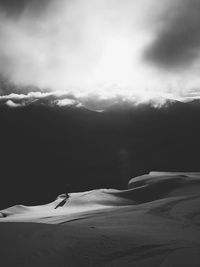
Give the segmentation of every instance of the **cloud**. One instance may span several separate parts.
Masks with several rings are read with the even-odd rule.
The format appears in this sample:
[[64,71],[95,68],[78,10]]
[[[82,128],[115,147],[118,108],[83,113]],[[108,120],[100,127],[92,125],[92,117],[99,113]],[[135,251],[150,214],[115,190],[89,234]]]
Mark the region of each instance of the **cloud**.
[[0,104],[5,104],[10,107],[21,107],[31,105],[42,105],[55,106],[62,107],[73,106],[79,108],[83,105],[80,103],[81,99],[79,99],[78,95],[67,94],[63,91],[59,92],[49,92],[47,93],[39,91],[37,92],[30,92],[27,94],[20,94],[14,93],[0,96]]
[[14,108],[24,106],[20,104],[18,104],[16,103],[11,100],[7,100],[9,101],[6,101],[6,105],[11,108]]
[[62,107],[70,106],[81,107],[82,105],[78,102],[72,99],[67,98],[63,98],[65,99],[58,100],[56,103],[57,106]]
[[35,13],[42,12],[45,8],[51,1],[52,0],[0,0],[0,8],[1,12],[5,12],[3,13],[9,16],[20,16],[24,11],[24,10],[28,8],[32,13]]
[[[99,112],[99,111],[103,111],[110,107],[115,106],[122,105],[135,106],[143,104],[149,104],[155,108],[159,108],[171,101],[177,100],[178,101],[187,101],[191,99],[189,94],[184,97],[176,97],[170,94],[165,94],[159,95],[156,93],[151,92],[147,92],[145,96],[141,95],[140,92],[137,92],[124,95],[123,93],[110,92],[106,91],[103,93],[88,94],[77,92],[72,93],[67,93],[63,91],[49,92],[48,93],[37,91],[39,92],[30,92],[27,94],[18,94],[14,93],[7,95],[0,96],[0,105],[6,105],[12,108],[23,107],[31,105],[44,105],[54,107],[58,107],[62,108],[67,107],[81,108],[83,107],[87,109]],[[196,94],[194,98],[199,98]]]
[[186,70],[190,69],[193,64],[199,61],[200,53],[200,15],[200,0],[175,0],[172,2],[169,1],[170,5],[167,7],[159,18],[160,22],[159,24],[160,26],[152,43],[148,48],[145,54],[145,58],[151,62],[159,67],[169,70],[179,69]]
[[86,100],[89,94],[91,99],[97,92],[99,103],[103,101],[101,97],[106,94],[110,101],[115,101],[119,95],[125,98],[129,97],[137,103],[156,97],[170,95],[175,99],[182,97],[193,88],[198,92],[200,85],[200,80],[198,72],[199,66],[199,49],[200,39],[198,30],[200,22],[198,14],[200,0],[168,0],[159,2],[155,0],[61,0],[50,0],[6,1],[0,0],[0,77],[6,77],[12,86],[5,85],[0,88],[0,94],[16,93],[21,94],[39,90],[44,93],[49,91],[56,92],[61,91],[67,95],[80,95]]
[[[137,0],[133,2],[132,0],[113,0],[109,1],[105,0],[66,0],[62,0],[58,1],[52,0],[42,8],[42,12],[33,8],[34,1],[28,1],[17,17],[4,15],[0,16],[0,22],[2,26],[0,29],[0,73],[19,86],[34,86],[38,87],[42,90],[48,88],[52,90],[63,90],[80,89],[85,92],[92,91],[99,91],[104,85],[108,85],[112,86],[116,84],[124,88],[128,85],[132,88],[136,89],[146,87],[143,77],[148,77],[148,86],[154,86],[154,80],[149,72],[142,65],[139,58],[146,41],[149,37],[144,21],[145,13],[148,17],[148,7],[153,0]],[[141,20],[141,12],[144,16]]]

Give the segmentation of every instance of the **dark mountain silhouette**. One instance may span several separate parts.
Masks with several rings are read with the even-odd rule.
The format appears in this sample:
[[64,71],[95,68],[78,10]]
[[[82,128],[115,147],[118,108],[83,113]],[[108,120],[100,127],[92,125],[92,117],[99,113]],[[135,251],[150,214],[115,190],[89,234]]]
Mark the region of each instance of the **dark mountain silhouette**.
[[15,108],[10,108],[2,103],[0,107],[0,119],[1,127],[0,136],[1,140],[0,157],[1,179],[0,209],[19,203],[29,205],[43,203],[50,201],[59,194],[66,191],[65,186],[69,184],[72,191],[83,191],[95,188],[126,188],[129,180],[135,176],[146,173],[152,170],[163,171],[200,171],[200,161],[199,157],[200,145],[200,111],[196,101],[191,103],[171,102],[159,109],[147,104],[136,106],[116,104],[102,112],[95,112],[85,108],[65,107],[59,107],[32,103],[25,107]]

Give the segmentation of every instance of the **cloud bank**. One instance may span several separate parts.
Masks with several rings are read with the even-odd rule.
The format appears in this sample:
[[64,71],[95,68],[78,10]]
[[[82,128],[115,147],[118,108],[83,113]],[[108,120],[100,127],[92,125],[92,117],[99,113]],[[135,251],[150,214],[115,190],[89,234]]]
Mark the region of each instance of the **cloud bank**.
[[199,59],[200,37],[199,31],[200,23],[199,15],[200,7],[200,0],[168,0],[161,2],[154,0],[74,0],[18,0],[0,0],[0,75],[16,85],[15,89],[1,89],[1,93],[24,92],[28,87],[28,91],[34,87],[44,92],[47,90],[55,92],[60,91],[67,94],[83,94],[86,98],[98,94],[103,98],[106,94],[111,99],[118,95],[128,98],[138,98],[137,102],[156,97],[164,98],[169,95],[174,99],[187,97],[191,90],[198,98],[200,85],[199,70]]
[[145,97],[136,92],[129,92],[129,94],[124,95],[123,93],[103,92],[91,94],[91,93],[86,94],[85,92],[80,93],[79,91],[67,92],[62,91],[46,92],[37,91],[39,92],[30,92],[26,94],[21,94],[13,93],[6,95],[0,96],[0,106],[5,105],[11,108],[21,108],[19,107],[46,105],[44,106],[63,108],[67,107],[80,108],[85,108],[94,111],[101,112],[106,110],[112,107],[124,107],[128,105],[130,107],[146,104],[150,104],[153,108],[159,108],[175,101],[190,101],[193,99],[198,99],[200,98],[192,93],[187,95],[187,98],[181,99],[183,98],[178,97],[175,99],[173,94],[158,95],[157,93],[153,94],[146,94]]

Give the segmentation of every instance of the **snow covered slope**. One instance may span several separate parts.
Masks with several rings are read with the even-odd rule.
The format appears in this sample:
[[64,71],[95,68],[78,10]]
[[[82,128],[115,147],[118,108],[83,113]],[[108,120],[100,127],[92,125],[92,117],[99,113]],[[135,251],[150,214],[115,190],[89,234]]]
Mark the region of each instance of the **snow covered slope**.
[[111,189],[103,189],[90,191],[82,193],[71,193],[69,199],[63,207],[55,208],[57,204],[63,200],[64,195],[60,195],[55,201],[46,205],[30,207],[20,206],[15,206],[2,211],[2,217],[0,221],[0,241],[2,245],[0,256],[2,267],[18,266],[22,267],[43,266],[58,266],[111,266],[115,267],[120,266],[154,267],[189,266],[194,267],[200,265],[200,173],[170,173],[152,172],[148,175],[134,178],[129,182],[129,189],[122,191]]

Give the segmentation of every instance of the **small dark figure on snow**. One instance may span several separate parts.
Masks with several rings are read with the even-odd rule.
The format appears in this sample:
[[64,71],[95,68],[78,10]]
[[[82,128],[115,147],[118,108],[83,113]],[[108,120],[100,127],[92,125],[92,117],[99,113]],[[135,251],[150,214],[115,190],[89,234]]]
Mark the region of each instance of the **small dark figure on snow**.
[[63,207],[69,198],[70,197],[68,193],[65,193],[65,196],[63,200],[59,203],[58,204],[55,208],[56,209],[59,207]]

